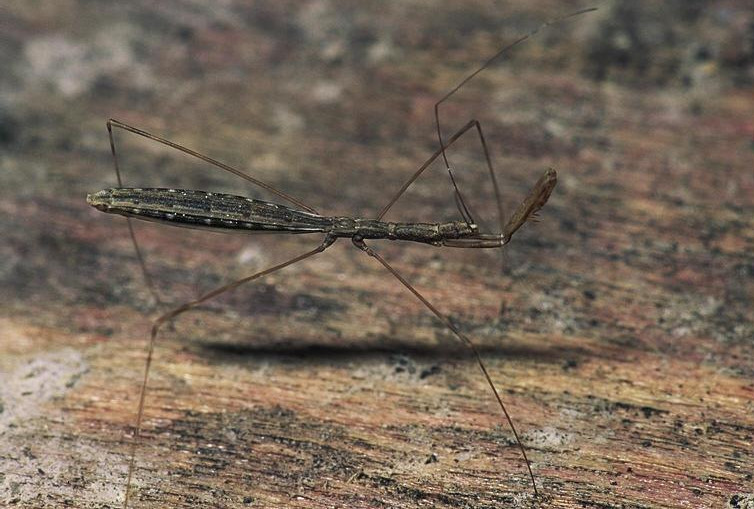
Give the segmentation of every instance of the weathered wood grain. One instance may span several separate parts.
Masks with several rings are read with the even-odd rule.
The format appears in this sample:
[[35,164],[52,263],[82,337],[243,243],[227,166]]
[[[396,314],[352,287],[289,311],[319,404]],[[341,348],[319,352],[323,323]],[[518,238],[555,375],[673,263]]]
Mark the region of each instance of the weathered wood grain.
[[[498,170],[508,213],[547,166],[558,170],[560,180],[537,225],[526,225],[508,247],[502,268],[491,253],[373,244],[477,342],[525,441],[543,498],[534,500],[521,457],[476,366],[463,347],[378,265],[347,243],[177,320],[159,340],[148,393],[144,441],[138,446],[134,498],[137,507],[742,507],[754,491],[752,445],[754,438],[754,107],[751,9],[735,2],[671,4],[606,2],[598,12],[550,30],[484,74],[442,112],[448,134],[474,116],[482,122]],[[172,2],[119,4],[12,2],[0,12],[0,188],[0,289],[0,505],[15,507],[117,507],[121,503],[149,323],[163,308],[154,305],[136,266],[124,224],[87,207],[85,193],[114,186],[104,121],[116,117],[251,171],[327,214],[372,217],[435,148],[431,104],[497,47],[564,8],[559,4],[421,3],[276,2],[191,4]],[[311,249],[319,240],[236,237],[145,226],[137,231],[166,300],[187,297]],[[257,196],[253,190],[147,142],[118,136],[127,185],[185,187]],[[395,209],[394,220],[454,219],[452,188],[439,166]],[[450,155],[465,196],[479,213],[495,215],[477,142],[471,138]]]

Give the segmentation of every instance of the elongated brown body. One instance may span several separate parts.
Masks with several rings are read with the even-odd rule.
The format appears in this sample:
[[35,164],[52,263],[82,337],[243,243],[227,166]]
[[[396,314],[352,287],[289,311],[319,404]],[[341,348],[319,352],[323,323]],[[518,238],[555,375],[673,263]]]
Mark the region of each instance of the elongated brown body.
[[442,246],[447,241],[469,238],[478,234],[476,226],[460,221],[441,223],[399,223],[360,218],[322,216],[275,203],[234,195],[193,190],[150,188],[114,188],[87,195],[87,203],[102,211],[152,221],[193,228],[248,232],[289,233],[323,233],[338,237],[411,241]]
[[87,203],[102,211],[145,220],[192,228],[242,232],[293,233],[323,233],[333,238],[344,237],[355,239],[381,239],[410,241],[440,246],[468,248],[499,248],[509,241],[514,232],[535,215],[547,201],[557,182],[556,171],[548,169],[519,206],[500,234],[479,233],[477,225],[459,221],[432,223],[387,222],[373,219],[326,216],[300,210],[281,204],[235,195],[194,190],[151,188],[111,188],[87,196]]

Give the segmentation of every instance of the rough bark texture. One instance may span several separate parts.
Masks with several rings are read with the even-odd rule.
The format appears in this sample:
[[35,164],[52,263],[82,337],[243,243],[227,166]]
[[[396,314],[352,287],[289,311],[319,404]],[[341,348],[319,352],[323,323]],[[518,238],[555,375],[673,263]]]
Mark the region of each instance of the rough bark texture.
[[[749,2],[602,2],[598,11],[544,31],[478,77],[441,109],[445,137],[474,117],[482,122],[509,212],[548,166],[561,178],[538,223],[525,225],[506,250],[502,270],[496,252],[372,244],[477,343],[529,450],[541,497],[534,499],[521,456],[476,365],[466,350],[380,266],[342,240],[326,252],[178,318],[160,334],[147,395],[144,437],[136,449],[134,507],[751,507],[753,487],[754,391],[754,17]],[[434,149],[432,104],[495,50],[543,20],[588,5],[541,1],[520,5],[485,1],[440,3],[316,1],[90,3],[6,1],[0,12],[0,291],[0,505],[20,507],[118,507],[121,503],[150,320],[173,304],[306,251],[321,240],[313,237],[228,236],[146,225],[136,231],[165,304],[155,305],[137,266],[124,221],[86,207],[85,194],[115,185],[104,122],[112,116],[245,169],[326,214],[373,216]],[[195,188],[264,197],[244,183],[133,135],[116,134],[127,185]],[[439,163],[390,212],[393,220],[458,220],[448,176]],[[473,131],[449,152],[463,195],[488,226],[496,222],[489,178]]]

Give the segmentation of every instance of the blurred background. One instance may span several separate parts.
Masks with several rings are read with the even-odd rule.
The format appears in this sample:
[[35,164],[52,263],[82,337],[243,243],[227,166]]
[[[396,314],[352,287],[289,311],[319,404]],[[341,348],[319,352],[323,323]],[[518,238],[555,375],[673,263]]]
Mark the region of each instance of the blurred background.
[[[122,497],[150,318],[224,283],[313,249],[321,239],[304,236],[233,236],[146,224],[135,230],[162,303],[156,303],[139,269],[124,220],[87,207],[86,194],[116,185],[105,122],[110,117],[174,141],[248,172],[327,215],[374,217],[411,174],[438,148],[432,105],[500,48],[556,16],[592,6],[599,10],[553,25],[505,55],[439,108],[445,138],[474,118],[481,121],[501,188],[503,208],[508,215],[548,166],[559,171],[559,184],[537,223],[523,227],[501,257],[499,252],[372,243],[378,250],[478,343],[526,444],[543,498],[535,501],[521,457],[474,362],[452,336],[380,266],[344,241],[317,256],[182,316],[160,336],[148,392],[144,442],[138,447],[134,495],[140,507],[203,505],[217,507],[488,507],[505,505],[681,507],[721,507],[751,493],[754,351],[754,7],[747,1],[583,2],[473,0],[468,2],[224,1],[103,2],[5,0],[0,7],[0,399],[0,502],[18,506],[116,507]],[[281,201],[247,183],[149,140],[116,129],[115,141],[126,186],[196,188]],[[462,193],[487,229],[495,230],[497,205],[479,143],[472,131],[448,151]],[[435,163],[391,210],[388,219],[430,221],[460,219],[443,163]]]

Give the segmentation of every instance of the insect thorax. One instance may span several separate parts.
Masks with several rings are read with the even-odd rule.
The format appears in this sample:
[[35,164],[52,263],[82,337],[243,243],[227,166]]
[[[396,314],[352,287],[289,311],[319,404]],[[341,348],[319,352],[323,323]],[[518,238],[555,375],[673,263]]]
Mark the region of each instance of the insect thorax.
[[441,245],[444,240],[465,238],[477,234],[476,225],[468,225],[464,222],[460,221],[441,223],[403,223],[385,222],[376,220],[344,217],[333,218],[333,225],[332,234],[339,237],[360,237],[364,239],[380,239],[399,240]]

